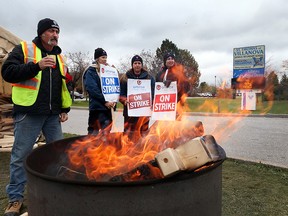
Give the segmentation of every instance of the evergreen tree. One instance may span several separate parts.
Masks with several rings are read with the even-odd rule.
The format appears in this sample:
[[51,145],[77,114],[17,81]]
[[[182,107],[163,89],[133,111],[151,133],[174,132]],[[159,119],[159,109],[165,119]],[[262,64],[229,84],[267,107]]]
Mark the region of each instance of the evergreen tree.
[[168,40],[169,39],[164,39],[166,40],[163,40],[161,45],[160,48],[156,48],[156,56],[158,60],[163,62],[164,55],[168,52],[172,52],[175,56],[175,61],[183,65],[185,69],[185,74],[189,83],[189,90],[187,93],[191,95],[195,95],[195,91],[198,86],[199,86],[199,82],[201,74],[199,70],[199,67],[197,62],[191,53],[186,49],[179,49],[173,42]]
[[281,99],[287,100],[288,98],[288,78],[286,74],[284,74],[281,79],[280,83]]
[[178,63],[179,59],[179,50],[177,46],[171,41],[168,40],[168,39],[164,39],[166,40],[163,40],[161,45],[159,49],[158,47],[156,50],[156,57],[161,60],[162,60],[163,63],[163,61],[164,55],[168,52],[170,52],[174,54],[175,55],[175,59]]

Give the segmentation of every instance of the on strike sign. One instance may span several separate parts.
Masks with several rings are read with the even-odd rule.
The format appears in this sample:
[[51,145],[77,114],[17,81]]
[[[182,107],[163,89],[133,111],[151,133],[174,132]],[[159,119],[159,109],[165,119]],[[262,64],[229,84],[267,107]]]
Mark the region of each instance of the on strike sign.
[[176,118],[177,97],[177,85],[175,80],[173,83],[172,81],[170,85],[168,88],[161,82],[156,82],[155,87],[155,94],[154,99],[152,116],[152,120],[175,120]]
[[105,101],[116,102],[118,102],[120,93],[120,84],[117,70],[115,68],[101,64],[100,65],[100,73],[102,92],[104,96],[105,100]]
[[128,116],[132,117],[147,116],[151,116],[151,101],[152,103],[151,94],[151,82],[150,80],[138,79],[128,79],[127,84],[128,89],[127,90],[127,97],[129,102],[128,105]]

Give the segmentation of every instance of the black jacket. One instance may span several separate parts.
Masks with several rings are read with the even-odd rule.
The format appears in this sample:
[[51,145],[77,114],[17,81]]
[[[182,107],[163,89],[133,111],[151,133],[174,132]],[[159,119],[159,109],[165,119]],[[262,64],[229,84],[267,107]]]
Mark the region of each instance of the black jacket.
[[[61,92],[62,86],[62,80],[65,77],[62,77],[59,67],[59,63],[57,61],[57,66],[55,69],[51,68],[47,68],[42,71],[42,77],[39,92],[35,103],[31,106],[22,106],[14,104],[14,113],[20,112],[18,113],[41,114],[59,114],[62,112],[69,112],[70,108],[64,109],[61,108],[62,104]],[[11,83],[15,83],[35,77],[41,70],[38,64],[31,62],[24,64],[24,57],[21,45],[17,45],[12,51],[9,55],[7,59],[4,63],[2,67],[2,76],[4,80]],[[51,52],[46,51],[42,45],[40,40],[37,36],[33,41],[37,47],[41,49],[42,53],[42,57],[49,55],[56,55],[61,53],[61,48],[57,46],[53,48]]]

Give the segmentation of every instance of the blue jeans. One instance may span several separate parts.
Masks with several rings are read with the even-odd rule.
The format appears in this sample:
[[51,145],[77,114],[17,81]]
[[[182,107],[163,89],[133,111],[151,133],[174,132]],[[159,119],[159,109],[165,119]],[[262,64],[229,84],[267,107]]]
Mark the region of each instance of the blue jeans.
[[57,140],[62,139],[63,135],[61,125],[58,114],[44,115],[33,115],[17,113],[14,117],[14,142],[11,154],[10,167],[10,181],[6,188],[6,191],[8,195],[10,203],[17,200],[23,201],[23,194],[25,189],[26,181],[26,175],[24,165],[24,160],[31,152],[38,136],[42,130],[43,134],[45,137],[47,143]]

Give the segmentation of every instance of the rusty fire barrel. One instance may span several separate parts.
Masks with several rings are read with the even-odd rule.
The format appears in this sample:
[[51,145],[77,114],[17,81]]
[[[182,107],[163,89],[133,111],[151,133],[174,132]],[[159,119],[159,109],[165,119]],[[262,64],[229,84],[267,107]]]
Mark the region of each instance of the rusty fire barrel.
[[67,147],[77,139],[81,139],[81,137],[73,137],[54,142],[37,148],[28,156],[25,162],[25,168],[27,172],[27,184],[28,212],[29,216],[60,216],[64,215],[75,216],[83,215],[87,216],[108,215],[125,215],[134,216],[139,215],[168,216],[184,215],[211,216],[220,216],[222,205],[222,161],[218,161],[213,165],[198,172],[182,172],[169,178],[158,180],[131,182],[95,182],[71,179],[72,180],[62,179],[56,176],[60,166],[67,163],[67,157],[64,152]]

